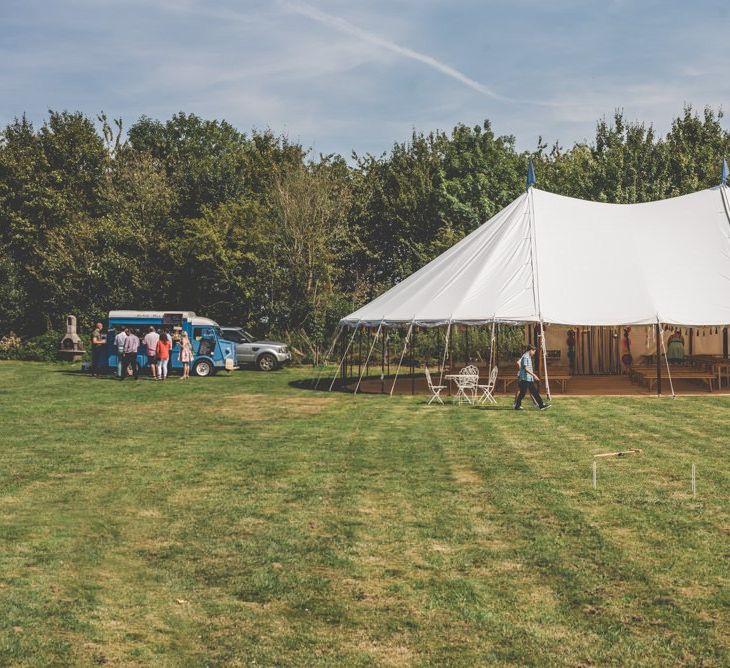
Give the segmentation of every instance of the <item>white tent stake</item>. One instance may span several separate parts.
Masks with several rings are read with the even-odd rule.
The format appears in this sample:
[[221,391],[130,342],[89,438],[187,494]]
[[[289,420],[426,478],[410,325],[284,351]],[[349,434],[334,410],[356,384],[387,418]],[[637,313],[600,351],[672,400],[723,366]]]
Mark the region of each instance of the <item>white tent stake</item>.
[[691,480],[692,494],[694,498],[696,495],[696,466],[693,462],[691,469]]
[[592,464],[592,476],[593,490],[597,489],[597,462],[594,460]]

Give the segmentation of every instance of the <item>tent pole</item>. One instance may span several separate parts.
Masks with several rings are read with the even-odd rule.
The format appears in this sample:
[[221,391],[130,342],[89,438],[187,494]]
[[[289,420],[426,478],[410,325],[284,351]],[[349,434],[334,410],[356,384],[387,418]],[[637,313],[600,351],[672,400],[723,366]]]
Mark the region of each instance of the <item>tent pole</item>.
[[340,373],[341,379],[341,385],[344,385],[346,374],[346,368],[347,364],[346,355],[346,347],[347,343],[346,337],[341,339],[340,344],[340,356],[344,361],[344,365],[343,365]]
[[449,348],[450,334],[452,319],[450,318],[448,323],[446,336],[445,339],[444,352],[439,381],[439,385],[443,385],[443,377],[445,368],[445,364]]
[[314,389],[317,389],[322,376],[324,372],[324,367],[326,364],[335,347],[341,333],[343,329],[341,325],[338,323],[334,337],[331,344],[322,361],[322,365],[323,367],[320,371],[317,377],[316,381],[314,385]]
[[365,327],[363,327],[358,336],[358,376],[361,376],[362,372],[362,359],[363,337]]
[[353,334],[351,336],[344,354],[341,359],[336,373],[329,387],[329,391],[332,391],[333,386],[339,372],[346,357],[347,353],[349,350],[358,328],[361,321],[358,322],[353,330]]
[[410,336],[412,331],[413,325],[413,319],[410,324],[405,337],[403,350],[401,355],[399,361],[394,378],[392,386],[390,392],[390,396],[392,396],[397,380],[404,356],[410,340]]
[[381,350],[381,394],[384,394],[385,363],[386,351],[387,341],[387,337],[385,334],[382,339]]
[[413,337],[411,353],[411,392],[412,396],[415,395],[415,353],[416,333],[416,329],[413,332]]
[[540,335],[544,369],[543,374],[545,381],[545,385],[547,397],[551,401],[551,396],[548,373],[547,365],[546,346],[546,342],[544,330],[544,325],[541,319],[540,323],[541,333]]
[[672,398],[675,399],[676,397],[673,386],[673,382],[671,376],[671,372],[670,367],[668,361],[666,349],[664,340],[663,336],[663,332],[660,332],[661,343],[667,369],[669,384],[670,382],[670,389],[672,394]]
[[381,320],[375,336],[369,350],[365,363],[364,367],[362,370],[354,391],[354,394],[357,394],[364,374],[366,373],[369,367],[369,362],[372,352],[379,337],[382,329],[382,320]]
[[388,360],[387,364],[388,366],[388,374],[390,377],[390,332],[388,332],[388,336],[385,337],[385,355]]
[[[448,354],[447,358],[449,362],[449,370],[452,371],[453,369],[453,357],[451,347],[452,349],[452,342],[450,337],[446,337],[448,338],[447,343],[447,354]],[[449,327],[449,329],[451,324],[451,320],[450,319]]]
[[493,319],[492,323],[490,341],[490,347],[489,370],[490,375],[492,369],[495,364],[494,359],[495,337],[495,320]]
[[655,324],[656,348],[656,371],[657,379],[656,386],[657,396],[661,396],[661,372],[660,343],[660,334],[659,323]]
[[494,362],[496,366],[499,366],[499,332],[500,328],[498,324],[494,330]]

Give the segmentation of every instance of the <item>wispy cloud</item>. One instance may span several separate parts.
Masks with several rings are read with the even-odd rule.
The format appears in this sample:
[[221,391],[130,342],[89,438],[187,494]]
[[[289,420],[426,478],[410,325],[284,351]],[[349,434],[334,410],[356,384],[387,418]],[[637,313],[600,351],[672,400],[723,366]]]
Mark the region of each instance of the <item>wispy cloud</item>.
[[417,61],[459,82],[480,93],[499,101],[511,101],[511,99],[499,94],[486,85],[471,78],[462,72],[442,62],[434,57],[399,44],[374,33],[356,26],[342,18],[324,12],[304,2],[294,2],[286,0],[281,3],[284,8],[290,11],[301,15],[333,29],[361,40],[377,47],[386,49],[401,56]]
[[131,123],[142,114],[164,119],[179,109],[229,121],[242,129],[270,127],[319,152],[378,153],[409,136],[412,130],[448,129],[459,123],[478,124],[488,116],[496,133],[515,134],[520,149],[532,147],[538,135],[567,145],[593,136],[596,120],[622,107],[628,118],[653,122],[658,131],[668,127],[685,102],[716,107],[727,101],[730,90],[717,50],[730,9],[717,10],[716,0],[698,0],[694,4],[626,1],[619,12],[608,5],[568,0],[547,3],[536,0],[367,0],[124,0],[0,0],[0,56],[5,67],[0,75],[0,125],[25,112],[38,123],[49,109],[79,109],[93,116],[102,109]]

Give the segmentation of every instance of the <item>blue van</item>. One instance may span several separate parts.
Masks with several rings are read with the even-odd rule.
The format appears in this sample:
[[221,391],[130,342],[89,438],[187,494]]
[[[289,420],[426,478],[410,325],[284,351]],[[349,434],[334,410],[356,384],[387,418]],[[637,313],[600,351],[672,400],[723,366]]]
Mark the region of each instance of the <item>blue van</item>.
[[[109,312],[107,338],[107,366],[116,370],[118,360],[114,339],[118,333],[128,326],[138,332],[141,341],[151,324],[157,331],[164,330],[172,334],[173,342],[169,365],[171,369],[182,369],[182,362],[178,361],[179,339],[182,331],[186,331],[192,345],[194,357],[191,366],[191,372],[200,377],[210,376],[220,369],[231,370],[238,368],[236,361],[236,347],[234,343],[223,338],[220,328],[217,323],[210,319],[198,316],[193,311],[144,311],[120,310]],[[140,368],[148,367],[148,358],[142,344],[139,349],[138,360]]]

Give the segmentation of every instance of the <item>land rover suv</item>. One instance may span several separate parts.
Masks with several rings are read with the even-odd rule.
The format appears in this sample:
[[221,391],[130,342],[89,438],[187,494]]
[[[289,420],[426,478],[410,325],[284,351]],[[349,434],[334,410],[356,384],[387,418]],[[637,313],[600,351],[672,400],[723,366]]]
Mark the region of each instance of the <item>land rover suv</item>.
[[238,365],[255,365],[260,371],[272,371],[291,361],[291,355],[286,344],[280,342],[259,340],[240,327],[225,327],[221,327],[223,338],[235,343],[237,360]]

